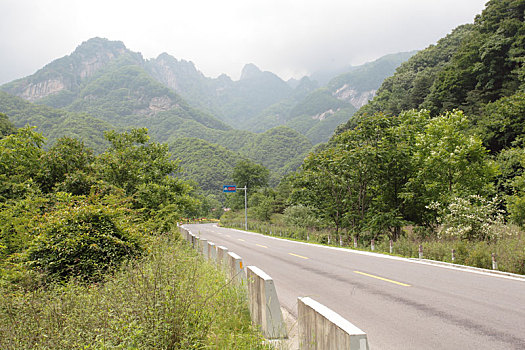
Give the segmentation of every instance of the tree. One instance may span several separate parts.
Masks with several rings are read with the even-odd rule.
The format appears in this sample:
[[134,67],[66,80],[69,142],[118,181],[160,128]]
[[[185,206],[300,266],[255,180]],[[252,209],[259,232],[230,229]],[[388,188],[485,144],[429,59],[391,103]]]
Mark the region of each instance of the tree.
[[[265,167],[250,160],[241,160],[236,165],[232,173],[232,177],[237,187],[248,187],[248,193],[254,193],[263,188],[267,187],[270,176],[269,170]],[[244,208],[244,193],[242,190],[232,195],[227,197],[227,206],[228,206],[234,209],[239,209]]]
[[[48,151],[43,154],[40,160],[42,164],[40,171],[36,178],[43,192],[48,193],[52,191],[56,186],[62,183],[61,189],[76,195],[89,194],[89,184],[80,185],[77,179],[85,179],[92,171],[92,166],[94,159],[93,152],[85,147],[83,142],[72,138],[65,137],[59,139]],[[69,182],[64,183],[69,176]],[[74,177],[77,181],[71,181]],[[77,185],[72,186],[73,182]]]
[[39,171],[41,165],[40,158],[43,153],[42,146],[44,142],[43,135],[36,133],[31,127],[19,128],[15,134],[9,135],[0,140],[0,201],[22,197],[29,191],[38,189],[34,184],[33,179]]
[[300,170],[296,175],[293,182],[293,189],[291,197],[291,202],[296,205],[300,204],[311,207],[319,217],[327,222],[331,222],[335,227],[336,231],[336,235],[340,236],[340,230],[345,219],[345,216],[352,201],[348,199],[355,194],[353,182],[348,180],[346,172],[342,171],[342,163],[341,159],[342,155],[333,147],[329,147],[316,153],[310,154],[305,160]]
[[265,167],[252,161],[248,160],[240,160],[236,165],[233,171],[232,177],[237,186],[242,187],[246,187],[250,190],[255,190],[259,188],[265,187],[268,185],[269,177],[269,170]]
[[[498,171],[495,163],[488,158],[488,153],[479,137],[475,135],[468,135],[469,121],[461,111],[455,111],[433,118],[426,126],[424,132],[417,134],[414,157],[415,167],[417,171],[413,177],[408,181],[404,195],[408,200],[416,198],[424,199],[420,203],[426,206],[435,201],[447,206],[453,197],[464,197],[470,195],[478,195],[487,196],[493,194],[494,190],[492,181],[495,177]],[[425,211],[424,207],[419,209]]]
[[110,143],[110,147],[98,158],[99,175],[109,183],[123,189],[129,195],[133,195],[141,185],[156,182],[160,182],[167,176],[178,170],[177,163],[170,158],[167,145],[155,143],[150,143],[147,129],[144,128],[140,129],[133,129],[128,132],[120,133],[113,131],[106,132],[105,137]]
[[8,118],[6,114],[2,113],[0,113],[0,138],[2,138],[8,135],[12,134],[16,132],[16,128],[15,127]]

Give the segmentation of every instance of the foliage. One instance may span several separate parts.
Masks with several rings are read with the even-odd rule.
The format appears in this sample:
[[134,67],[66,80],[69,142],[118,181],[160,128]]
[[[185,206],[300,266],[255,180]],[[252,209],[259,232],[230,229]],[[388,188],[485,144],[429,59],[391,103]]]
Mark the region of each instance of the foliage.
[[483,138],[483,141],[492,152],[499,152],[512,146],[514,142],[523,140],[523,135],[525,135],[525,92],[518,92],[508,97],[504,97],[492,103],[487,104],[482,110],[482,114],[476,122],[476,129]]
[[299,226],[310,227],[319,227],[319,221],[316,217],[315,213],[313,209],[303,205],[295,205],[287,207],[284,211],[283,220],[287,225],[301,227]]
[[44,142],[44,138],[35,132],[29,127],[17,129],[17,132],[0,139],[0,203],[10,199],[15,199],[23,197],[28,193],[36,189],[33,185],[33,180],[39,172],[40,164],[39,159],[43,153],[42,146]]
[[195,181],[205,194],[219,194],[223,186],[232,183],[231,173],[239,158],[241,158],[240,154],[233,152],[222,146],[210,143],[201,139],[195,138],[180,138],[174,140],[170,145],[170,151],[174,157],[180,161],[181,174],[183,178]]
[[9,119],[4,113],[0,113],[0,138],[2,138],[6,136],[15,132],[16,130],[15,126],[12,123]]
[[253,162],[249,160],[240,160],[236,165],[233,170],[232,177],[234,181],[238,187],[246,187],[251,190],[256,190],[259,188],[267,186],[269,178],[269,170],[265,167],[259,164]]
[[124,259],[138,255],[143,248],[139,240],[146,227],[153,233],[169,231],[183,215],[198,215],[201,204],[190,185],[172,176],[177,167],[176,163],[170,159],[167,146],[148,142],[147,129],[136,129],[120,134],[113,132],[107,134],[111,147],[98,157],[80,141],[69,138],[62,138],[47,151],[43,148],[44,138],[30,128],[22,128],[0,140],[0,175],[2,194],[0,210],[0,273],[8,280],[19,281],[35,270],[42,271],[46,280],[66,279],[73,277],[85,280],[102,278],[105,272],[119,266]]
[[55,280],[66,280],[72,277],[87,281],[98,281],[109,269],[119,266],[123,260],[136,257],[140,254],[142,249],[138,240],[119,226],[114,218],[114,210],[95,204],[85,204],[79,206],[75,205],[54,211],[40,226],[26,253],[29,264],[34,268],[43,272],[48,279]]
[[149,138],[147,129],[134,129],[129,132],[119,133],[112,131],[106,133],[106,139],[110,142],[110,148],[100,156],[99,171],[103,179],[109,183],[125,190],[128,195],[133,195],[138,189],[140,185],[163,180],[168,175],[177,170],[177,166],[175,162],[170,160],[167,145],[163,145],[155,143],[148,143]]
[[[82,186],[80,183],[82,177],[92,172],[91,168],[94,161],[93,152],[89,149],[79,140],[66,137],[58,139],[56,143],[46,152],[40,157],[41,167],[39,174],[36,176],[36,180],[39,184],[43,192],[48,193],[58,186],[62,189],[75,195],[88,194],[90,189],[87,185]],[[76,176],[77,180],[68,179],[68,176]]]
[[503,226],[503,211],[499,208],[500,202],[496,196],[490,201],[478,195],[471,195],[464,198],[458,197],[453,197],[447,207],[442,207],[437,201],[428,205],[433,209],[438,211],[438,222],[442,225],[439,231],[440,235],[448,237],[457,237],[464,240],[477,241],[489,241],[498,238],[498,227]]
[[[420,51],[399,66],[394,75],[385,79],[378,91],[375,98],[357,112],[358,115],[367,114],[373,114],[379,112],[389,115],[396,115],[400,113],[404,110],[416,109],[420,109],[434,82],[437,75],[449,61],[453,55],[458,49],[460,44],[472,29],[470,25],[464,25],[457,28],[444,38],[440,39],[436,45],[432,45],[424,50]],[[339,128],[342,130],[349,127],[349,125]]]
[[[464,110],[475,125],[480,118],[480,133],[491,150],[496,151],[507,145],[521,132],[519,108],[520,96],[524,86],[523,63],[525,55],[524,34],[524,14],[525,6],[522,0],[490,0],[482,14],[476,17],[474,24],[460,26],[447,36],[428,48],[419,52],[400,66],[394,75],[384,81],[375,98],[358,112],[359,115],[380,112],[390,115],[398,115],[402,110],[426,108],[435,116],[458,108]],[[352,126],[349,124],[339,129],[343,130]]]
[[251,136],[239,151],[243,155],[257,163],[259,163],[276,173],[280,177],[287,172],[295,171],[311,148],[312,146],[308,139],[294,130],[282,126],[274,128],[263,133]]
[[291,199],[293,204],[301,204],[313,208],[320,219],[331,222],[337,235],[342,227],[357,237],[363,235],[368,239],[377,238],[386,233],[394,240],[400,237],[402,227],[410,222],[420,225],[427,225],[435,222],[436,212],[427,205],[438,200],[446,206],[454,196],[465,196],[473,194],[488,195],[493,193],[492,181],[497,173],[497,167],[490,159],[478,136],[465,134],[468,121],[461,112],[448,113],[431,119],[428,111],[408,111],[395,118],[379,114],[357,118],[355,127],[336,136],[328,146],[320,149],[307,158],[295,178]]
[[198,257],[175,236],[171,234],[152,238],[150,243],[151,251],[141,259],[127,264],[111,278],[99,284],[79,284],[73,281],[62,284],[54,284],[42,289],[27,291],[0,286],[0,349],[100,349],[116,348],[137,349],[266,349],[261,336],[251,324],[244,290],[233,287],[221,272]]
[[5,113],[16,127],[24,127],[28,125],[36,126],[38,132],[43,134],[49,141],[49,145],[59,138],[64,137],[76,138],[82,140],[89,148],[93,149],[96,153],[100,153],[106,146],[103,135],[104,131],[114,128],[112,125],[99,119],[84,114],[71,112],[40,105],[33,104],[26,101],[21,98],[11,96],[0,90],[0,113]]
[[415,165],[418,170],[408,182],[406,196],[410,198],[415,198],[414,192],[425,197],[428,203],[432,201],[439,201],[446,205],[452,196],[464,196],[472,194],[489,195],[493,193],[492,181],[497,173],[497,167],[488,157],[486,150],[483,146],[480,138],[476,135],[468,135],[467,130],[469,126],[468,119],[459,111],[453,111],[432,119],[426,126],[424,132],[417,135],[414,156]]

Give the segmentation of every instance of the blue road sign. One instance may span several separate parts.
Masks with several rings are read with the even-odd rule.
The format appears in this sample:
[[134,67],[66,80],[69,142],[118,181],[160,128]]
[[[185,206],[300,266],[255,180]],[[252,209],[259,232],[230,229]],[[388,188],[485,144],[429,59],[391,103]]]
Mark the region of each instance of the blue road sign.
[[234,192],[236,192],[236,186],[234,185],[224,185],[223,188],[223,192],[229,193]]

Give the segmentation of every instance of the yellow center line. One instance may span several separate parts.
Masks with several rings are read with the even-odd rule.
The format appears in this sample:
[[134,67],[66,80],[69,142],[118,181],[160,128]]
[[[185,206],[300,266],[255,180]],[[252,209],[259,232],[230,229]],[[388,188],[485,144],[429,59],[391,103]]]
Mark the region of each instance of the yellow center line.
[[268,247],[263,245],[257,244],[256,245],[263,248],[268,248]]
[[373,275],[358,271],[354,271],[354,273],[377,279],[391,283],[396,284],[401,286],[410,287],[411,285],[399,282],[385,278]]
[[290,255],[304,259],[308,259],[310,258],[306,257],[292,253],[287,253]]
[[246,240],[240,238],[237,240],[241,241],[245,241]]

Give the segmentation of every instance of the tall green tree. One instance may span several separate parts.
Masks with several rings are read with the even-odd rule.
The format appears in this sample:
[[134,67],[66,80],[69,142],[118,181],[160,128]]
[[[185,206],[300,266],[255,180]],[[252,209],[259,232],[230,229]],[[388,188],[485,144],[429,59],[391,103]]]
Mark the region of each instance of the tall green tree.
[[2,138],[8,135],[12,134],[16,132],[16,128],[15,127],[9,119],[7,115],[3,113],[0,113],[0,138]]
[[93,169],[92,169],[95,158],[92,151],[86,147],[82,141],[67,137],[59,139],[48,151],[43,154],[40,160],[42,162],[40,171],[36,178],[43,192],[49,193],[61,184],[60,189],[76,195],[88,194],[90,189],[91,182],[86,178],[92,175]]
[[28,191],[39,190],[32,179],[39,173],[41,165],[40,158],[44,152],[42,146],[44,143],[44,138],[30,127],[26,127],[17,130],[17,132],[0,139],[0,201],[4,201],[23,197]]
[[255,190],[267,186],[270,177],[269,170],[265,167],[252,161],[248,160],[242,160],[238,162],[233,170],[232,177],[237,186],[247,187],[251,190]]
[[[455,111],[433,118],[426,126],[424,131],[416,136],[416,150],[414,154],[414,160],[417,171],[413,177],[407,182],[405,199],[424,198],[418,203],[427,205],[435,201],[447,206],[453,197],[464,197],[470,195],[476,195],[489,196],[494,194],[493,180],[498,172],[497,165],[488,157],[488,152],[477,135],[469,135],[468,130],[470,125],[466,116],[460,111]],[[425,208],[418,208],[424,212]]]
[[98,163],[100,176],[109,183],[125,190],[126,194],[131,195],[137,191],[140,185],[160,181],[168,175],[173,173],[178,170],[177,162],[171,160],[167,145],[149,142],[148,130],[144,128],[140,129],[133,129],[128,132],[120,133],[113,131],[106,132],[105,136],[110,145],[106,152],[100,155]]
[[[237,187],[247,187],[249,193],[254,193],[259,190],[268,186],[268,184],[270,177],[270,173],[267,168],[250,160],[240,160],[233,169],[232,177]],[[244,208],[244,192],[238,190],[237,193],[232,196],[228,196],[227,205],[235,209],[239,209]]]

